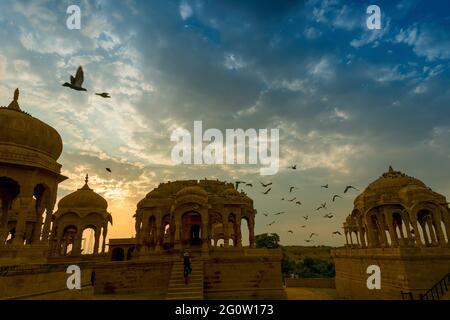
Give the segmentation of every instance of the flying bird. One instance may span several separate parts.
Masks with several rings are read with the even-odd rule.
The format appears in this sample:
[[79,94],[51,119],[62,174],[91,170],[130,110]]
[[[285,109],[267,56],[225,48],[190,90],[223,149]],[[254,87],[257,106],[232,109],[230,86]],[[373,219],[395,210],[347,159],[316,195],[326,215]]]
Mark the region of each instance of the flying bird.
[[303,216],[304,219],[307,220],[309,219],[309,216]]
[[292,170],[297,170],[297,165],[294,165],[290,167]]
[[276,223],[276,221],[272,221],[272,222],[267,225],[267,226],[271,226]]
[[294,197],[294,198],[287,201],[292,202],[296,200],[298,198]]
[[325,214],[324,218],[329,218],[330,219],[334,217],[334,215],[330,213],[326,215]]
[[328,184],[321,186],[321,188],[328,189],[329,188],[329,184]]
[[266,213],[262,214],[266,217],[269,215]]
[[279,213],[275,213],[274,215],[278,215],[285,214],[285,212],[277,212]]
[[313,236],[317,236],[319,235],[315,233],[311,233],[309,238],[311,239]]
[[342,200],[342,197],[338,195],[334,195],[332,200],[334,203],[337,198],[341,198]]
[[106,168],[106,171],[110,173],[112,173],[112,170],[110,168]]
[[318,211],[322,209],[326,209],[326,203],[327,202],[323,203],[315,210]]
[[334,234],[332,235],[338,235],[342,236],[341,232],[337,231],[336,231],[332,233]]
[[260,181],[261,186],[265,188],[266,188],[272,185],[273,183],[272,182],[265,184],[261,182]]
[[306,225],[302,225],[301,228],[306,228]]
[[271,188],[270,188],[264,192],[261,192],[265,195],[267,195],[271,190]]
[[307,239],[304,241],[308,243],[313,242],[313,240]]
[[344,191],[344,193],[347,193],[350,189],[354,189],[354,190],[358,191],[360,190],[356,188],[350,185],[351,186],[347,186]]
[[292,193],[292,191],[297,189],[299,189],[293,186],[291,186],[289,190],[290,193]]
[[249,187],[253,187],[253,184],[251,183],[247,183],[246,186]]
[[301,205],[303,204],[299,201],[297,201],[296,203],[297,205]]
[[68,87],[71,89],[78,91],[87,91],[86,89],[82,87],[82,85],[84,81],[84,73],[82,67],[80,66],[77,70],[75,77],[71,76],[70,77],[70,83],[66,82],[61,86]]
[[294,232],[292,230],[288,230],[288,234],[289,233],[293,234]]
[[101,93],[97,93],[95,94],[103,98],[111,98],[110,94],[108,93],[105,92]]

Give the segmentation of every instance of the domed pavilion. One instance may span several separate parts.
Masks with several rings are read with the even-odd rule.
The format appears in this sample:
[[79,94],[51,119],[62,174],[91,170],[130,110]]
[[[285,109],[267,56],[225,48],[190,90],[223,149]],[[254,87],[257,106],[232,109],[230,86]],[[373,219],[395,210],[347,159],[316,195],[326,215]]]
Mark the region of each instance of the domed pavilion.
[[108,210],[108,202],[88,186],[88,176],[86,176],[85,183],[83,187],[61,199],[58,204],[58,209],[55,213],[54,221],[52,229],[51,242],[50,240],[52,256],[64,256],[68,255],[75,256],[82,254],[90,254],[90,252],[82,252],[82,240],[86,241],[89,239],[83,239],[84,230],[91,229],[94,233],[94,243],[92,255],[99,254],[100,244],[100,236],[102,239],[101,254],[105,253],[106,240],[108,229],[108,223],[112,223],[112,217]]
[[375,181],[370,184],[354,201],[354,208],[344,224],[344,230],[347,241],[347,245],[363,247],[390,247],[431,246],[448,247],[450,236],[450,215],[446,198],[442,195],[433,191],[421,181],[391,168]]
[[[368,186],[354,201],[354,208],[343,224],[347,245],[343,248],[331,250],[336,269],[336,289],[340,298],[351,299],[418,299],[444,293],[437,288],[442,285],[442,279],[450,279],[450,211],[446,198],[442,195],[432,190],[423,182],[391,168]],[[369,288],[368,283],[370,275],[368,267],[378,267],[381,285],[380,289]]]
[[19,256],[18,251],[23,252],[24,247],[45,247],[49,237],[53,211],[56,200],[58,184],[66,179],[61,173],[61,165],[57,162],[62,152],[63,146],[61,137],[55,129],[23,111],[19,105],[19,90],[16,88],[13,100],[8,107],[0,107],[0,205],[1,209],[0,226],[0,251],[4,251],[3,258],[9,258],[7,251],[15,257]]

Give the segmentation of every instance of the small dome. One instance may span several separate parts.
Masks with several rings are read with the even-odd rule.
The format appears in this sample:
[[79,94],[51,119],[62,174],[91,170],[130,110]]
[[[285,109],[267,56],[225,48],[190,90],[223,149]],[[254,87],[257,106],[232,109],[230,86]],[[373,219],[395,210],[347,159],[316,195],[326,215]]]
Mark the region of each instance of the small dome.
[[363,193],[376,193],[380,192],[385,193],[395,193],[397,194],[400,189],[410,186],[414,186],[420,188],[427,188],[425,184],[421,181],[415,178],[407,176],[407,175],[399,171],[395,171],[392,167],[389,167],[389,171],[385,173],[379,178],[370,184]]
[[203,197],[207,197],[208,195],[208,194],[205,190],[200,187],[196,186],[189,186],[191,187],[186,187],[177,192],[176,197],[181,197],[187,195],[198,195]]
[[57,160],[62,152],[63,146],[61,137],[57,131],[50,126],[26,113],[21,110],[18,103],[19,93],[18,89],[16,89],[13,100],[8,107],[0,107],[0,144],[8,144],[20,146],[29,149],[44,153],[52,158],[52,159]]
[[101,196],[88,187],[88,177],[86,177],[86,182],[84,186],[80,189],[64,197],[59,201],[58,206],[58,211],[62,209],[92,209],[107,210],[108,204],[106,200]]

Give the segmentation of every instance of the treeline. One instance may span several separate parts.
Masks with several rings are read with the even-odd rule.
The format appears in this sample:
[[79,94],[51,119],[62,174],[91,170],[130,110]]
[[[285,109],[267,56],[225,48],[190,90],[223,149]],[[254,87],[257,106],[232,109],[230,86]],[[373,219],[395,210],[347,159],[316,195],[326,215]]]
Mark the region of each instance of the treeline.
[[[290,251],[291,251],[293,247],[284,247],[279,244],[280,239],[278,234],[272,233],[270,234],[267,233],[255,236],[256,248],[281,248],[283,253],[282,268],[282,273],[290,277],[291,275],[302,278],[326,278],[335,276],[335,266],[331,259],[325,259],[308,256],[303,256],[300,258],[295,259]],[[317,250],[323,251],[323,248],[318,247]],[[311,251],[311,247],[309,247],[307,251]]]

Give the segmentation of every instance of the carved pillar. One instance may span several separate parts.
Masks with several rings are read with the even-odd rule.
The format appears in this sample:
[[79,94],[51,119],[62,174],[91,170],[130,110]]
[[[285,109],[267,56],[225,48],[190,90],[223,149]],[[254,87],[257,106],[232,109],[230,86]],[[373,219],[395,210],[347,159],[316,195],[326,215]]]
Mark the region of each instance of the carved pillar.
[[391,247],[398,247],[399,245],[399,243],[396,231],[395,231],[393,222],[392,211],[387,208],[384,208],[383,214],[384,212],[384,218],[388,226],[388,231],[390,235],[391,243]]
[[181,231],[182,233],[181,226],[181,216],[175,218],[175,228],[174,233],[175,231],[174,248],[180,250],[181,250]]
[[419,225],[418,221],[417,220],[417,214],[414,214],[410,215],[411,224],[413,228],[414,232],[414,243],[416,247],[423,247],[424,245],[420,236]]
[[103,239],[101,252],[103,253],[101,254],[104,254],[106,249],[106,239],[108,231],[108,223],[107,221],[103,227],[102,233]]
[[94,234],[95,241],[94,245],[93,254],[97,255],[99,252],[100,239],[101,233],[101,228],[97,226],[95,230],[95,236]]
[[428,227],[430,234],[431,242],[432,246],[437,246],[438,244],[435,232],[433,227],[433,223],[432,221],[433,217],[431,215],[430,217],[426,219],[425,223]]
[[55,204],[54,202],[49,204],[46,207],[46,216],[42,232],[42,242],[47,242],[49,237],[49,233],[51,225],[53,213],[54,205]]
[[436,230],[437,240],[440,246],[445,246],[446,243],[444,235],[442,229],[441,225],[442,227],[441,220],[442,222],[442,217],[441,213],[439,209],[433,211],[432,215],[433,219],[433,223],[435,227]]
[[208,240],[209,238],[208,228],[209,222],[209,218],[208,211],[206,208],[204,211],[203,209],[201,214],[202,218],[202,228],[201,232],[202,246],[202,250],[203,252],[208,251],[209,247],[210,244]]
[[242,242],[241,225],[241,215],[240,213],[236,215],[236,240],[235,247],[242,247]]
[[401,215],[402,217],[403,223],[405,226],[407,237],[407,245],[409,246],[413,246],[414,244],[414,239],[410,230],[412,225],[410,220],[408,212],[404,210]]
[[251,217],[249,220],[249,226],[248,224],[249,232],[249,244],[250,248],[255,248],[255,239],[254,228],[255,222],[254,217]]
[[10,198],[6,196],[2,198],[1,218],[0,223],[0,245],[4,244],[8,236],[9,230],[8,231],[9,210],[10,206],[11,208],[12,201]]
[[348,235],[348,231],[347,227],[344,227],[344,233],[346,241],[346,245],[348,246],[349,244]]
[[15,237],[12,244],[22,246],[24,245],[24,240],[26,223],[26,219],[28,214],[33,212],[33,188],[25,185],[21,191],[19,197],[19,206]]

